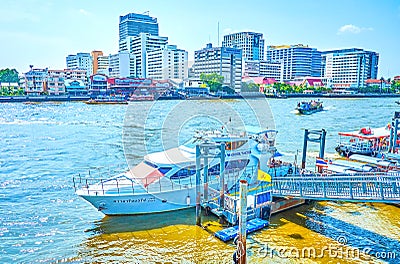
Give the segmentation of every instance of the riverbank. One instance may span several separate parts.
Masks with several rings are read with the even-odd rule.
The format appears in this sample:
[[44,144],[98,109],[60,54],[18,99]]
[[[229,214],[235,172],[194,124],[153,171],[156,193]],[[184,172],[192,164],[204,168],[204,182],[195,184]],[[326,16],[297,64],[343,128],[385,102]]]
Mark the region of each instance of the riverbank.
[[19,102],[44,102],[53,101],[57,102],[72,101],[86,101],[90,99],[90,96],[0,96],[0,103]]
[[[242,93],[240,94],[224,95],[219,98],[222,99],[234,99],[257,98],[273,98],[277,99],[296,98],[385,98],[389,97],[396,98],[400,97],[400,94],[385,94],[387,93],[379,94],[381,93],[375,94],[371,93],[367,94],[301,94],[291,94],[275,96],[270,96],[260,93]],[[72,101],[86,101],[90,99],[90,96],[0,96],[0,103],[25,102],[49,102],[53,101],[57,102]],[[186,100],[181,98],[175,97],[162,97],[157,100]],[[210,98],[214,100],[216,98]]]

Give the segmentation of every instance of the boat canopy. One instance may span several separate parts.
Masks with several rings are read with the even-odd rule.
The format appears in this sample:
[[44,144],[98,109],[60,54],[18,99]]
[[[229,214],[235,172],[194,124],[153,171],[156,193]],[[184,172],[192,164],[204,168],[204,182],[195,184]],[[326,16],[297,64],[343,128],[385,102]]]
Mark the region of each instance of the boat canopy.
[[325,167],[324,170],[327,171],[334,173],[347,174],[355,174],[361,172],[357,170],[356,169],[345,166],[337,165],[328,163]]
[[395,162],[393,162],[381,159],[363,155],[357,154],[352,154],[354,155],[350,155],[349,159],[351,160],[355,160],[368,163],[379,166],[385,167],[394,166],[395,164]]
[[190,153],[182,149],[178,148],[173,148],[168,150],[160,152],[152,153],[145,156],[144,159],[153,163],[158,164],[179,164],[193,161],[193,154]]
[[369,129],[363,128],[357,131],[351,132],[339,132],[338,134],[341,136],[353,137],[356,138],[370,140],[377,139],[386,138],[390,137],[390,131],[391,130],[386,127],[380,127],[382,128],[377,128]]
[[141,162],[136,166],[132,169],[125,173],[125,177],[126,176],[130,178],[133,178],[141,182],[144,187],[146,187],[150,184],[154,182],[164,176],[158,169],[152,166],[151,166],[145,162]]

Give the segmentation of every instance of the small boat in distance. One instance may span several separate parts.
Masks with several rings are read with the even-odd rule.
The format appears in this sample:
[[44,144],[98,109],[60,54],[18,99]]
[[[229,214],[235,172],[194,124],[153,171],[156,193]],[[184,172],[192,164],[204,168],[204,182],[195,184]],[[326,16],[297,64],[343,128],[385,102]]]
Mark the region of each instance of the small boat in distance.
[[380,153],[387,151],[389,146],[390,130],[390,126],[378,128],[369,128],[364,127],[357,131],[349,132],[338,132],[339,140],[338,144],[335,149],[339,154],[345,157],[354,154],[358,154],[370,156],[376,156]]
[[125,96],[123,95],[114,95],[112,96],[100,95],[93,99],[90,99],[84,103],[88,104],[128,104],[128,102]]
[[129,97],[129,101],[154,101],[154,99],[155,99],[153,94],[144,95],[142,94],[140,95],[134,94]]
[[295,110],[297,110],[299,114],[303,114],[308,115],[313,113],[318,112],[323,110],[323,106],[321,101],[318,101],[312,100],[308,102],[299,102],[296,107]]

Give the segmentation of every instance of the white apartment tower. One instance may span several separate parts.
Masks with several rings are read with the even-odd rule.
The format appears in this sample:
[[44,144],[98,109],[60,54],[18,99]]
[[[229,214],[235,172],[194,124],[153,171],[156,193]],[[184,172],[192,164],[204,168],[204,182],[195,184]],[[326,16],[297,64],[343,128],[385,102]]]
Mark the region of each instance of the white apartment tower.
[[163,48],[147,52],[147,70],[146,77],[157,80],[172,79],[186,79],[188,76],[188,52],[184,50],[178,49],[176,45],[167,45],[163,47]]
[[158,50],[162,48],[167,45],[168,39],[167,37],[163,37],[159,36],[151,35],[147,33],[141,33],[137,36],[131,36],[127,37],[123,40],[120,41],[119,46],[119,52],[129,52],[134,56],[136,65],[136,77],[146,78],[147,57],[147,53],[151,51]]
[[66,61],[67,69],[82,69],[86,70],[87,77],[88,77],[93,74],[93,63],[92,56],[88,53],[78,53],[75,55],[69,55],[66,57]]
[[97,59],[98,64],[97,67],[97,72],[93,74],[100,73],[108,75],[109,63],[109,56],[98,56]]
[[323,77],[330,79],[334,88],[354,88],[363,87],[366,80],[369,79],[377,79],[379,54],[375,52],[356,48],[349,49],[335,50],[322,52],[322,63]]
[[119,52],[119,53],[111,55],[109,55],[109,77],[122,78],[127,77],[131,77],[136,76],[135,57],[131,54],[127,52]]
[[214,47],[213,48],[211,44],[207,44],[206,48],[200,49],[202,50],[195,51],[195,58],[193,66],[195,77],[199,78],[201,73],[216,73],[224,77],[224,84],[236,90],[236,91],[240,90],[241,85],[242,69],[242,51],[241,49],[225,47]]
[[289,81],[299,77],[304,77],[308,76],[315,77],[321,77],[321,52],[314,48],[309,47],[306,45],[300,44],[295,45],[268,46],[266,54],[267,61],[278,61],[283,63],[283,77],[284,81]]
[[237,48],[242,50],[242,58],[245,60],[264,60],[264,53],[265,41],[262,33],[248,32],[239,32],[241,33],[236,33],[225,35],[222,43],[222,47],[226,47]]

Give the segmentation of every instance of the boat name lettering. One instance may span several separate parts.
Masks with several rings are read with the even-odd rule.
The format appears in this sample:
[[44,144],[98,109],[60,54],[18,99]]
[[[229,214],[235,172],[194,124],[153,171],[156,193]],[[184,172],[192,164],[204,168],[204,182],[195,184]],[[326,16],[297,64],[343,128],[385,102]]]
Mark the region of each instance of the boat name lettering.
[[246,155],[251,154],[251,151],[243,151],[241,152],[227,153],[226,156],[231,156]]
[[140,203],[151,202],[155,202],[155,198],[139,198],[137,199],[127,199],[115,200],[112,202],[117,203]]

